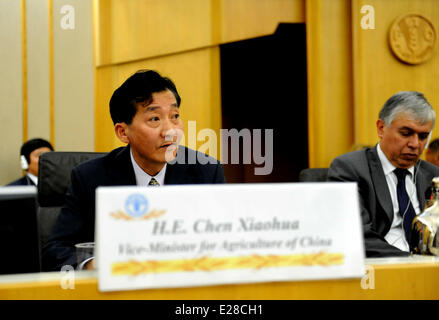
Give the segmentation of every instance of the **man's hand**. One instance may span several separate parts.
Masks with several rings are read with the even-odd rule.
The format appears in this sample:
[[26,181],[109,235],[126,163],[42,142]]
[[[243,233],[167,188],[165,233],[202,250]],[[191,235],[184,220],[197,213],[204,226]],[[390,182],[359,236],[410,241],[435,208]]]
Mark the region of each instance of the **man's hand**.
[[94,259],[92,259],[86,263],[83,268],[83,270],[92,270],[96,269],[94,267]]

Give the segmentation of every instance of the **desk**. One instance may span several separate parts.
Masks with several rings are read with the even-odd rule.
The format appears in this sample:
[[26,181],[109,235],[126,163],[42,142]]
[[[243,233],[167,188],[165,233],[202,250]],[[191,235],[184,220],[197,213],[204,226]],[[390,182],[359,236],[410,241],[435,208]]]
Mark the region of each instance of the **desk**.
[[61,284],[64,275],[60,273],[46,273],[0,276],[0,299],[41,299],[45,300],[60,299],[110,300],[114,299],[172,300],[266,300],[336,299],[357,299],[361,300],[374,299],[439,299],[439,257],[415,256],[404,258],[394,258],[366,259],[369,281],[363,280],[363,289],[361,279],[347,279],[260,283],[182,288],[154,289],[131,291],[109,292],[98,292],[96,271],[85,271],[75,272],[74,289],[62,289]]

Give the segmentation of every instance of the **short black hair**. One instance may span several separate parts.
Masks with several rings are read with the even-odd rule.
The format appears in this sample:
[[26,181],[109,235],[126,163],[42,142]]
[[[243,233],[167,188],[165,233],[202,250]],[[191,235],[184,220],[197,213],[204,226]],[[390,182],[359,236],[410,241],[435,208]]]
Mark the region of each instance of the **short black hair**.
[[142,102],[150,103],[152,98],[153,93],[169,90],[174,94],[178,106],[180,106],[181,100],[175,85],[172,80],[166,77],[162,77],[159,73],[153,70],[139,70],[127,79],[119,88],[115,90],[110,100],[110,113],[113,123],[114,124],[123,122],[130,125],[137,111],[137,103]]
[[439,151],[439,139],[435,139],[429,144],[428,149],[433,150],[431,151],[435,152]]
[[47,141],[41,138],[36,138],[29,140],[23,144],[20,150],[20,155],[26,156],[25,157],[28,163],[30,163],[30,154],[35,150],[43,147],[47,147],[48,148],[52,151],[54,151],[54,149],[52,145]]

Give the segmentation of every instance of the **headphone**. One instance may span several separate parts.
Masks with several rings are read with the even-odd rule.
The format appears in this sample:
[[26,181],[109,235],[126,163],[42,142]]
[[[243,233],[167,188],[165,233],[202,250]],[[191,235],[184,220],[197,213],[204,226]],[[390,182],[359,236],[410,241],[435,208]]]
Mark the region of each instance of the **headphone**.
[[429,146],[430,141],[432,136],[432,131],[431,131],[428,136],[428,139],[424,149],[427,150]]
[[429,145],[430,145],[431,136],[433,135],[433,131],[430,131],[429,135],[428,133],[427,143],[425,145],[424,150],[427,150]]
[[28,163],[25,156],[23,155],[21,155],[20,158],[20,163],[22,170],[27,170],[29,166],[28,167]]

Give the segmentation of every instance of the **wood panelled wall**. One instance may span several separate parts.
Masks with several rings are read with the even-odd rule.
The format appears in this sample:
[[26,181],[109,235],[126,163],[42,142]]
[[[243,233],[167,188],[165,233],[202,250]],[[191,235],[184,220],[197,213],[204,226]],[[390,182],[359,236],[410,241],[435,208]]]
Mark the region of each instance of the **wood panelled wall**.
[[351,8],[350,1],[344,0],[327,1],[323,0],[306,0],[307,51],[308,75],[308,113],[309,167],[328,167],[333,158],[349,150],[354,141],[352,119],[353,112],[352,95],[353,80],[352,75]]
[[[19,148],[24,140],[37,136],[52,140],[57,150],[83,150],[108,151],[121,144],[115,137],[108,109],[108,103],[112,93],[127,77],[139,69],[156,69],[174,80],[182,96],[182,117],[187,129],[187,121],[196,121],[198,131],[207,127],[219,133],[221,125],[221,102],[219,44],[272,34],[279,23],[306,23],[307,33],[308,96],[309,128],[309,136],[309,167],[328,167],[333,158],[348,151],[356,144],[375,144],[377,140],[375,123],[379,109],[391,95],[400,90],[417,90],[423,92],[436,110],[439,103],[439,59],[437,44],[432,59],[420,65],[408,65],[397,60],[390,50],[388,40],[389,27],[397,17],[410,13],[422,14],[434,24],[437,36],[439,29],[439,1],[435,0],[132,0],[19,0],[0,0],[0,21],[2,77],[0,81],[0,114],[2,122],[0,132],[4,139],[0,148],[0,184],[6,183],[20,175],[18,156]],[[75,30],[60,29],[60,21],[63,16],[59,8],[68,4],[75,8]],[[363,29],[360,22],[364,15],[361,10],[365,4],[374,7],[375,29]],[[439,135],[436,127],[434,137]]]
[[108,103],[113,91],[129,76],[139,69],[154,69],[171,78],[176,84],[182,98],[181,112],[185,129],[186,145],[198,148],[205,141],[198,141],[195,146],[188,135],[188,121],[196,121],[197,131],[207,128],[212,129],[217,133],[219,149],[219,131],[221,127],[221,102],[219,45],[223,43],[272,34],[280,22],[303,23],[305,19],[303,1],[279,0],[184,0],[151,0],[147,1],[137,0],[126,1],[120,0],[105,1],[95,0],[94,5],[95,36],[96,50],[95,54],[96,68],[96,102],[95,139],[97,151],[108,151],[120,144],[113,131],[113,125],[109,116]]
[[[94,147],[94,67],[92,2],[79,0],[0,0],[0,58],[1,66],[0,89],[0,133],[3,138],[0,148],[0,186],[20,177],[22,173],[19,163],[19,154],[22,143],[29,139],[39,137],[50,141],[57,151],[92,151]],[[67,20],[68,12],[65,8],[73,8],[74,16]]]
[[0,1],[0,38],[1,42],[0,53],[1,72],[0,83],[0,136],[2,137],[0,145],[0,184],[5,184],[15,178],[20,174],[19,156],[19,149],[25,136],[22,129],[23,125],[23,107],[26,103],[23,99],[22,89],[23,83],[23,58],[22,54],[23,50],[21,16],[22,13],[20,1]]
[[[439,30],[439,0],[336,0],[332,1],[320,0],[306,0],[306,9],[308,76],[309,146],[309,167],[328,167],[333,158],[349,151],[356,145],[375,145],[378,141],[375,123],[380,109],[388,98],[398,91],[415,90],[424,93],[436,111],[439,112],[439,57],[437,44],[432,58],[424,63],[416,65],[405,64],[395,57],[389,47],[389,30],[394,20],[403,15],[411,13],[421,14],[435,26],[437,38]],[[374,12],[374,30],[361,27],[361,20],[368,12],[360,12],[365,5],[372,7]],[[433,132],[433,138],[439,136],[437,125]]]
[[[377,141],[375,122],[379,111],[386,100],[397,91],[408,90],[420,91],[426,95],[439,117],[439,57],[438,48],[439,24],[439,1],[431,0],[360,0],[352,2],[353,22],[352,26],[354,43],[354,85],[355,99],[354,103],[355,119],[355,143],[371,144]],[[436,45],[435,52],[432,58],[424,63],[416,65],[405,64],[396,59],[389,48],[388,41],[389,28],[396,19],[410,13],[416,13],[425,17],[434,25],[436,32]],[[360,9],[365,4],[372,5],[375,10],[376,30],[363,30],[360,25]],[[433,137],[439,137],[439,130],[437,125],[433,132]]]

